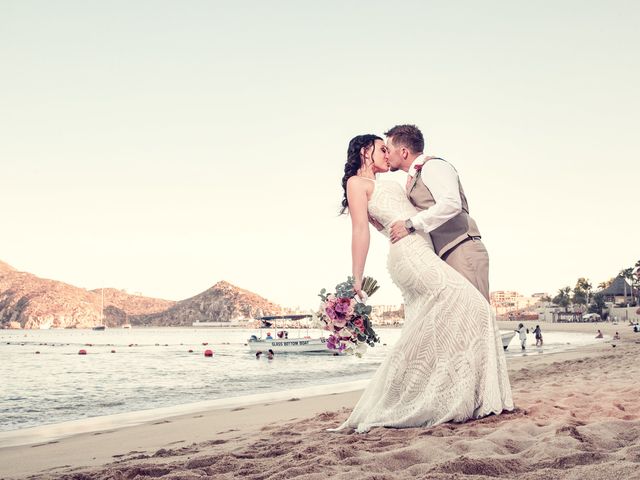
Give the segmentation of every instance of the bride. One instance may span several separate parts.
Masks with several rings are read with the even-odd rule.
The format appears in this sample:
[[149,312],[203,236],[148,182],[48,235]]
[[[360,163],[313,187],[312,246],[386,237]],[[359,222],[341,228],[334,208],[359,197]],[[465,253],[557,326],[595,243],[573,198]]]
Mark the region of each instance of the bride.
[[[436,255],[429,234],[417,232],[390,246],[387,266],[392,279],[402,292],[405,305],[405,319],[400,338],[376,372],[348,419],[334,431],[352,428],[363,434],[373,427],[408,427],[431,426],[450,421],[459,422],[514,409],[502,345],[496,321],[486,300],[474,286]],[[388,230],[393,222],[413,216],[416,212],[400,183],[390,180],[375,180],[376,173],[389,171],[388,150],[382,139],[374,135],[360,135],[350,141],[342,182],[344,193],[342,213],[348,210],[352,221],[352,271],[356,293],[362,297],[362,282],[369,245],[369,221],[388,237]]]

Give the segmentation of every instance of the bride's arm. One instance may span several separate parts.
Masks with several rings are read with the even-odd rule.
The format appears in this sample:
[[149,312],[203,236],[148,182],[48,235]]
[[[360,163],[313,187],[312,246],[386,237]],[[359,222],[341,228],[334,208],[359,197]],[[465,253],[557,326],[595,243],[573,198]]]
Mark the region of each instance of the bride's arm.
[[370,237],[367,206],[368,202],[366,187],[365,182],[355,176],[350,178],[347,184],[347,196],[349,212],[352,223],[352,274],[355,280],[354,287],[357,294],[362,298],[362,282],[366,260],[370,242]]

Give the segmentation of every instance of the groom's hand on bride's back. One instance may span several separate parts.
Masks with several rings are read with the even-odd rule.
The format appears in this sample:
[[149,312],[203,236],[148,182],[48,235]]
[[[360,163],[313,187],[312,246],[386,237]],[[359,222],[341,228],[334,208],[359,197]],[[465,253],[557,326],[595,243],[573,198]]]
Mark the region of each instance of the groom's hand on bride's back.
[[392,243],[395,243],[408,235],[409,233],[403,221],[398,221],[393,223],[390,229],[390,238]]

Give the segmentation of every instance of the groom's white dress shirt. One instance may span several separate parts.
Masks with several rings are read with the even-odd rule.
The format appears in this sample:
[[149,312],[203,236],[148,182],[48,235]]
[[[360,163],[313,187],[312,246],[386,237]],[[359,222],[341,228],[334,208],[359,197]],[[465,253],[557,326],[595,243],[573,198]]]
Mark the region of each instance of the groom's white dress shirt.
[[430,208],[419,212],[411,218],[414,228],[419,229],[429,233],[460,213],[462,209],[460,196],[458,175],[454,168],[447,162],[442,160],[435,160],[425,161],[425,154],[416,158],[409,168],[408,175],[413,178],[417,174],[416,165],[423,164],[421,171],[421,178],[424,183],[431,193],[436,203]]

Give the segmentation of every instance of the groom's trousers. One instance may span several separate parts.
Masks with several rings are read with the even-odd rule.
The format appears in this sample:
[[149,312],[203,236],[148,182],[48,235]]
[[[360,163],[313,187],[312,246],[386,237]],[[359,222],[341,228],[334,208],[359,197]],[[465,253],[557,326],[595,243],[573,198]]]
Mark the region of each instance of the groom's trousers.
[[488,276],[489,270],[489,257],[486,248],[480,238],[469,238],[469,240],[465,241],[446,254],[443,259],[445,262],[461,274],[475,286],[488,301],[490,301],[489,292],[489,280]]

